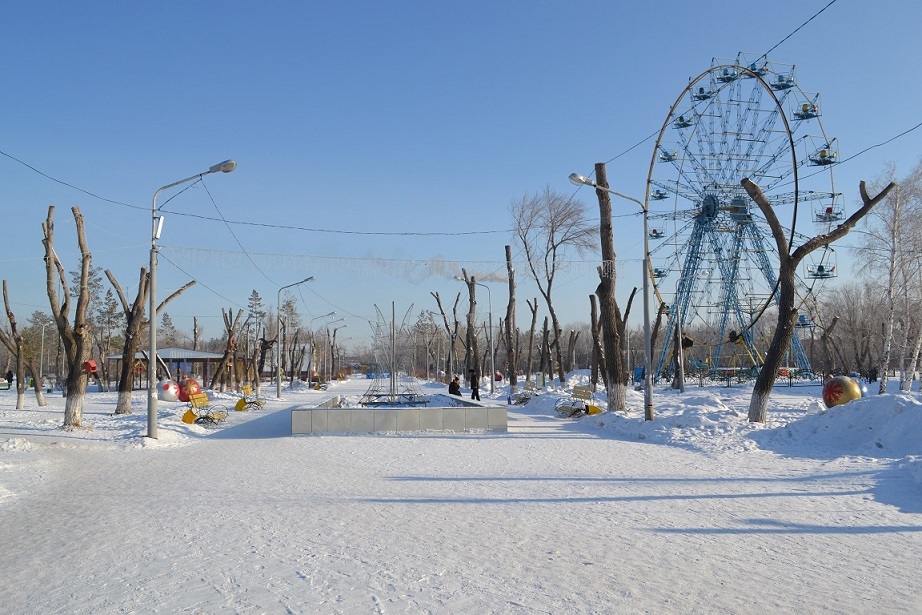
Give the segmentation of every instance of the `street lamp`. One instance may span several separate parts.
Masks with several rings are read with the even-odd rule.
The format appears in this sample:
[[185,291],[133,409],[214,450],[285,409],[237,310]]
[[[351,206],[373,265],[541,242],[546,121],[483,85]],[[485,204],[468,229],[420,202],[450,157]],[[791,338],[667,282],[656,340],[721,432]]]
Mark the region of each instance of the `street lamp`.
[[158,439],[157,411],[158,405],[156,385],[157,346],[156,281],[158,248],[157,243],[161,233],[163,222],[163,215],[158,216],[157,199],[161,192],[172,187],[195,180],[200,180],[206,175],[219,172],[226,173],[232,172],[238,165],[232,160],[227,160],[211,167],[206,171],[161,187],[154,193],[152,201],[152,231],[150,257],[149,288],[149,312],[150,352],[148,360],[148,429],[147,438]]
[[648,206],[637,199],[598,185],[593,179],[573,173],[568,176],[571,183],[580,186],[585,185],[631,201],[642,207],[643,217],[644,247],[643,270],[643,295],[645,360],[644,371],[644,400],[645,410],[644,414],[646,420],[653,420],[653,411],[652,350],[651,331],[650,327],[649,250]]
[[281,367],[282,347],[284,340],[281,329],[281,294],[282,290],[315,280],[313,276],[309,276],[301,281],[284,286],[280,288],[277,294],[277,329],[276,352],[276,371],[277,393],[277,398],[281,398]]
[[335,356],[334,355],[336,340],[336,332],[341,329],[348,327],[348,324],[345,324],[335,328],[334,327],[330,347],[330,376],[329,381],[332,382],[333,378]]
[[[489,313],[488,311],[489,333],[490,355],[490,368],[491,372],[490,377],[490,391],[491,395],[494,394],[495,388],[495,376],[494,353],[492,317],[492,301],[490,288],[484,284],[475,281],[474,284],[482,287],[486,289],[488,294]],[[463,278],[459,276],[455,276],[455,279],[466,283],[467,281]]]

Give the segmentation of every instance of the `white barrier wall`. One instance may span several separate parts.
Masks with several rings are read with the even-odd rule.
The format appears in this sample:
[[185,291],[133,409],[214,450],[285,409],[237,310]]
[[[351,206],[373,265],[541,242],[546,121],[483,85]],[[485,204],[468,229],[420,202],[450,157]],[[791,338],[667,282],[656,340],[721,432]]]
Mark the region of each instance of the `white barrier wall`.
[[506,432],[508,428],[506,406],[460,406],[453,407],[377,408],[325,408],[319,407],[295,408],[291,410],[293,434],[401,432],[432,431],[462,432],[467,431],[489,431]]

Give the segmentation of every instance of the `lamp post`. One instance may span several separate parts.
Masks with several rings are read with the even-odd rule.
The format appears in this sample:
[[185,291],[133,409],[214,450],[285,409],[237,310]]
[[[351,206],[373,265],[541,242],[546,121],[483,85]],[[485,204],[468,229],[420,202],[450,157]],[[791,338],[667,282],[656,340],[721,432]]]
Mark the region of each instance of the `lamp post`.
[[[490,354],[490,385],[491,383],[490,390],[491,396],[495,391],[495,376],[494,353],[492,317],[492,301],[490,288],[484,284],[475,281],[474,284],[482,287],[486,289],[488,293],[488,301],[489,309],[488,314]],[[467,282],[461,276],[455,276],[456,280]]]
[[644,372],[644,412],[645,420],[653,420],[654,407],[653,402],[652,359],[652,347],[650,321],[650,293],[649,282],[650,278],[649,263],[649,242],[648,209],[646,204],[637,199],[598,185],[595,181],[590,178],[574,173],[569,175],[569,182],[579,186],[586,185],[633,202],[637,204],[642,208],[643,218],[644,246],[643,271],[643,300],[644,322],[644,349],[645,353]]
[[281,294],[282,290],[308,282],[313,280],[314,276],[310,276],[300,281],[284,286],[280,288],[277,294],[277,330],[276,353],[276,368],[277,398],[281,398],[281,367],[282,347],[284,340],[281,328]]
[[335,354],[336,332],[341,329],[348,327],[348,324],[344,324],[339,327],[334,328],[330,345],[330,382],[332,382],[333,378]]
[[150,351],[148,359],[148,427],[147,438],[158,439],[157,411],[158,405],[156,385],[157,343],[156,285],[158,247],[157,242],[161,233],[163,222],[163,215],[158,216],[157,200],[161,192],[172,187],[195,180],[200,180],[206,175],[219,172],[226,173],[232,172],[238,165],[232,160],[227,160],[211,167],[206,171],[161,187],[154,193],[152,201],[152,225],[150,259],[149,286],[149,317]]

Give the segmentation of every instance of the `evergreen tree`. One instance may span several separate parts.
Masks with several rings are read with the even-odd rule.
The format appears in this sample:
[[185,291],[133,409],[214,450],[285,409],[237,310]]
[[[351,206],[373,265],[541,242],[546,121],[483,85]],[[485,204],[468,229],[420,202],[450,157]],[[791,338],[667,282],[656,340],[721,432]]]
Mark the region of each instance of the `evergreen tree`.
[[164,312],[161,321],[161,325],[158,331],[158,346],[163,345],[163,347],[167,347],[176,346],[179,337],[178,332],[172,321],[172,320],[168,313]]
[[254,289],[249,297],[247,305],[247,319],[255,323],[265,324],[265,319],[268,313],[266,310],[261,297],[258,292]]

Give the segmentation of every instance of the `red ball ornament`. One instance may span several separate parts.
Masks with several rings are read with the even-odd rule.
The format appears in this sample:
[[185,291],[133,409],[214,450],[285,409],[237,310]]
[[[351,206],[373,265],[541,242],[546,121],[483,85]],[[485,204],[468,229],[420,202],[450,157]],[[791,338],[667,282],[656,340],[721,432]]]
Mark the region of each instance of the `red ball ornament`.
[[181,402],[188,402],[190,396],[201,392],[201,388],[199,384],[196,380],[189,378],[184,378],[179,383],[179,390],[178,397]]

